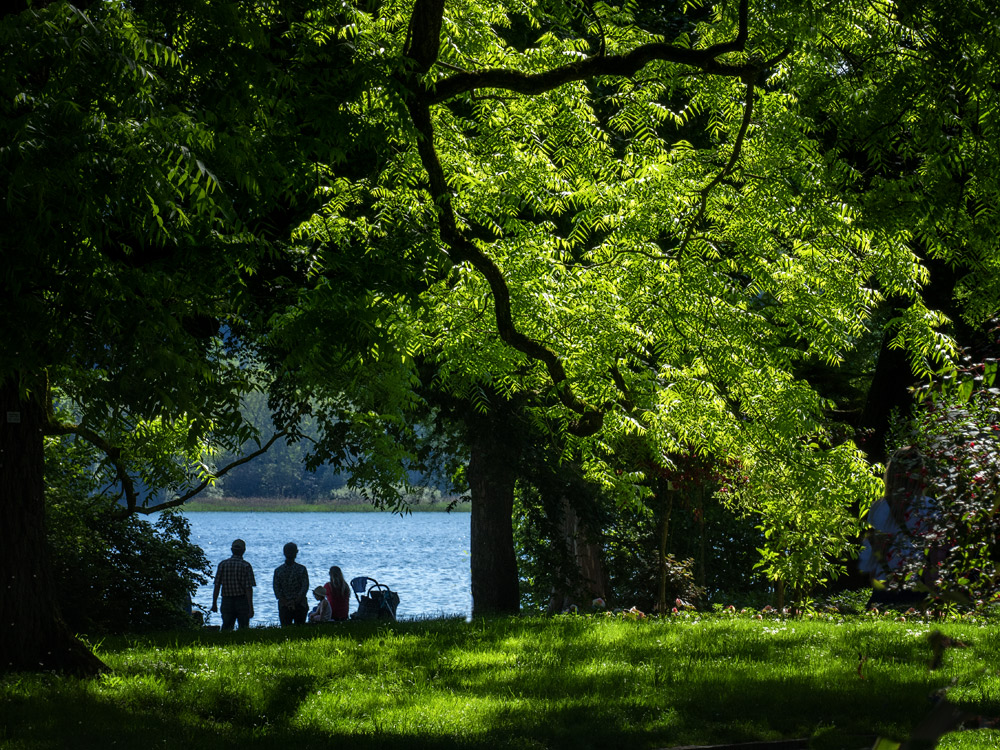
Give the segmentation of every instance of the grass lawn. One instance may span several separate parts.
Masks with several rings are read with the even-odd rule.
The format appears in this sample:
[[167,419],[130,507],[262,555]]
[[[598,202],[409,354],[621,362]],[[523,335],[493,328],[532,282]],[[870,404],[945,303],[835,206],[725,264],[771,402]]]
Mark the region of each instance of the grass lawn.
[[[868,748],[875,733],[903,737],[931,709],[930,695],[947,687],[949,699],[978,714],[1000,716],[999,625],[970,621],[941,623],[836,617],[814,620],[689,615],[632,621],[617,617],[508,618],[467,623],[463,620],[337,624],[286,629],[264,628],[226,634],[210,632],[163,634],[140,639],[109,639],[96,646],[113,673],[89,681],[48,674],[0,677],[0,747],[5,748],[376,748],[658,748],[682,745],[809,737],[814,748]],[[977,730],[949,734],[941,748],[1000,748],[1000,731]],[[940,669],[930,670],[929,633],[936,628],[966,645],[948,650]]]

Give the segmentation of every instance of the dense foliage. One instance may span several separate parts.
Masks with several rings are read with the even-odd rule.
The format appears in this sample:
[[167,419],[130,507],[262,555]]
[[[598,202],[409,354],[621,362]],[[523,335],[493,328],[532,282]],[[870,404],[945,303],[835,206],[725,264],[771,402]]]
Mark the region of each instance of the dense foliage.
[[[218,450],[254,451],[263,441],[240,411],[242,396],[261,388],[276,430],[308,446],[308,464],[351,465],[351,479],[380,503],[399,508],[432,388],[476,408],[465,437],[493,435],[509,404],[540,433],[556,433],[562,452],[613,504],[640,504],[653,492],[649,466],[671,467],[675,456],[689,453],[740,466],[744,479],[724,504],[760,522],[762,575],[803,592],[841,570],[859,531],[858,518],[882,487],[842,413],[845,403],[814,376],[859,356],[868,368],[874,339],[907,352],[897,383],[933,373],[955,354],[958,325],[977,326],[999,306],[997,223],[1000,121],[996,11],[987,0],[797,2],[585,3],[563,0],[386,0],[380,3],[262,2],[223,4],[186,0],[174,5],[53,2],[0,16],[0,172],[2,203],[0,412],[23,413],[30,440],[5,424],[0,438],[23,459],[0,465],[5,530],[39,516],[42,434],[74,434],[101,448],[103,477],[134,511],[183,499],[222,474]],[[488,487],[513,484],[481,473],[473,492],[507,518],[510,498],[491,498]],[[43,562],[10,552],[3,575],[40,576]],[[475,532],[483,543],[507,536],[509,522],[493,517]],[[54,419],[54,391],[73,404],[74,421]],[[481,591],[517,572],[485,566]],[[627,455],[637,442],[649,463],[637,464]]]
[[191,597],[198,586],[208,581],[209,563],[200,547],[190,541],[189,525],[181,515],[166,510],[153,523],[124,513],[114,500],[98,494],[91,468],[96,457],[94,450],[82,441],[65,438],[49,441],[47,460],[47,527],[57,598],[64,621],[75,632],[94,635],[192,627],[199,621],[189,613]]
[[900,522],[900,532],[890,541],[887,552],[896,564],[888,584],[899,587],[917,587],[936,597],[965,603],[996,598],[1000,593],[1000,444],[1000,389],[994,387],[997,360],[978,361],[966,354],[956,375],[923,387],[919,408],[899,436],[904,443],[887,466],[887,498]]
[[[600,591],[608,606],[636,607],[647,612],[671,609],[677,599],[705,608],[716,602],[739,603],[768,594],[771,585],[758,571],[764,537],[756,518],[735,513],[724,501],[732,486],[711,460],[691,456],[675,457],[674,469],[653,471],[652,492],[643,504],[619,506],[567,465],[544,481],[536,474],[524,472],[515,509],[515,527],[524,602],[529,609],[546,611],[553,591],[566,590],[570,602],[587,607],[595,591]],[[589,543],[597,546],[602,581],[588,581],[580,566],[581,551]],[[566,523],[569,517],[578,531],[567,535]]]

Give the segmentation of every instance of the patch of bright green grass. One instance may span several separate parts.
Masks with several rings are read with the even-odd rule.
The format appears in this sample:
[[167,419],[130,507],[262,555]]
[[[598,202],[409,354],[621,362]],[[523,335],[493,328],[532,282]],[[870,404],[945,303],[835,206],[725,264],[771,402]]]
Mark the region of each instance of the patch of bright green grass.
[[[350,623],[284,629],[268,628],[232,633],[186,633],[104,641],[98,651],[114,673],[90,681],[51,675],[14,675],[0,680],[0,747],[22,750],[49,748],[332,748],[651,748],[812,736],[814,748],[869,748],[874,733],[902,737],[929,711],[931,694],[948,687],[950,699],[977,713],[1000,715],[1000,679],[997,675],[997,626],[966,623],[933,624],[863,619],[815,621],[692,616],[634,621],[611,617],[510,618],[485,621],[443,620],[382,624]],[[942,668],[931,671],[928,633],[936,627],[967,646],[948,650]],[[1000,747],[996,730],[949,734],[942,748]]]

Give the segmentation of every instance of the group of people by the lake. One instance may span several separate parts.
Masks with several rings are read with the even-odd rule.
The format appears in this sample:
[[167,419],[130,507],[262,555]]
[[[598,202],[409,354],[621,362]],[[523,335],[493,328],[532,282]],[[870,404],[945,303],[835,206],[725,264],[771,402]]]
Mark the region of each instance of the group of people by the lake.
[[[298,547],[293,541],[283,547],[285,562],[274,570],[273,591],[278,603],[279,620],[281,626],[347,620],[351,590],[339,566],[330,567],[330,580],[311,591],[317,603],[310,611],[308,601],[309,579],[306,567],[296,561]],[[251,564],[242,558],[247,546],[242,539],[235,539],[231,546],[232,556],[219,563],[215,574],[211,611],[219,611],[219,599],[221,594],[221,630],[232,630],[237,623],[240,628],[249,627],[250,619],[254,616],[253,599],[253,588],[257,585]]]

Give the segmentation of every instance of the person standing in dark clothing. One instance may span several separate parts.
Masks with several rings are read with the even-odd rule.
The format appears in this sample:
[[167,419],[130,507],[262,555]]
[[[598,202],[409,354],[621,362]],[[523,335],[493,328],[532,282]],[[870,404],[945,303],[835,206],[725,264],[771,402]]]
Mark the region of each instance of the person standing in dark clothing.
[[235,539],[231,547],[232,556],[219,563],[215,577],[211,612],[217,612],[220,592],[222,596],[221,616],[222,620],[221,630],[232,630],[237,621],[241,629],[249,626],[250,619],[254,616],[253,601],[253,589],[256,585],[254,574],[251,564],[242,558],[247,544],[241,539]]
[[285,563],[274,570],[273,589],[278,602],[279,621],[282,626],[293,624],[304,624],[309,610],[307,596],[309,589],[308,573],[304,565],[294,562],[298,552],[296,543],[290,542],[284,545]]

